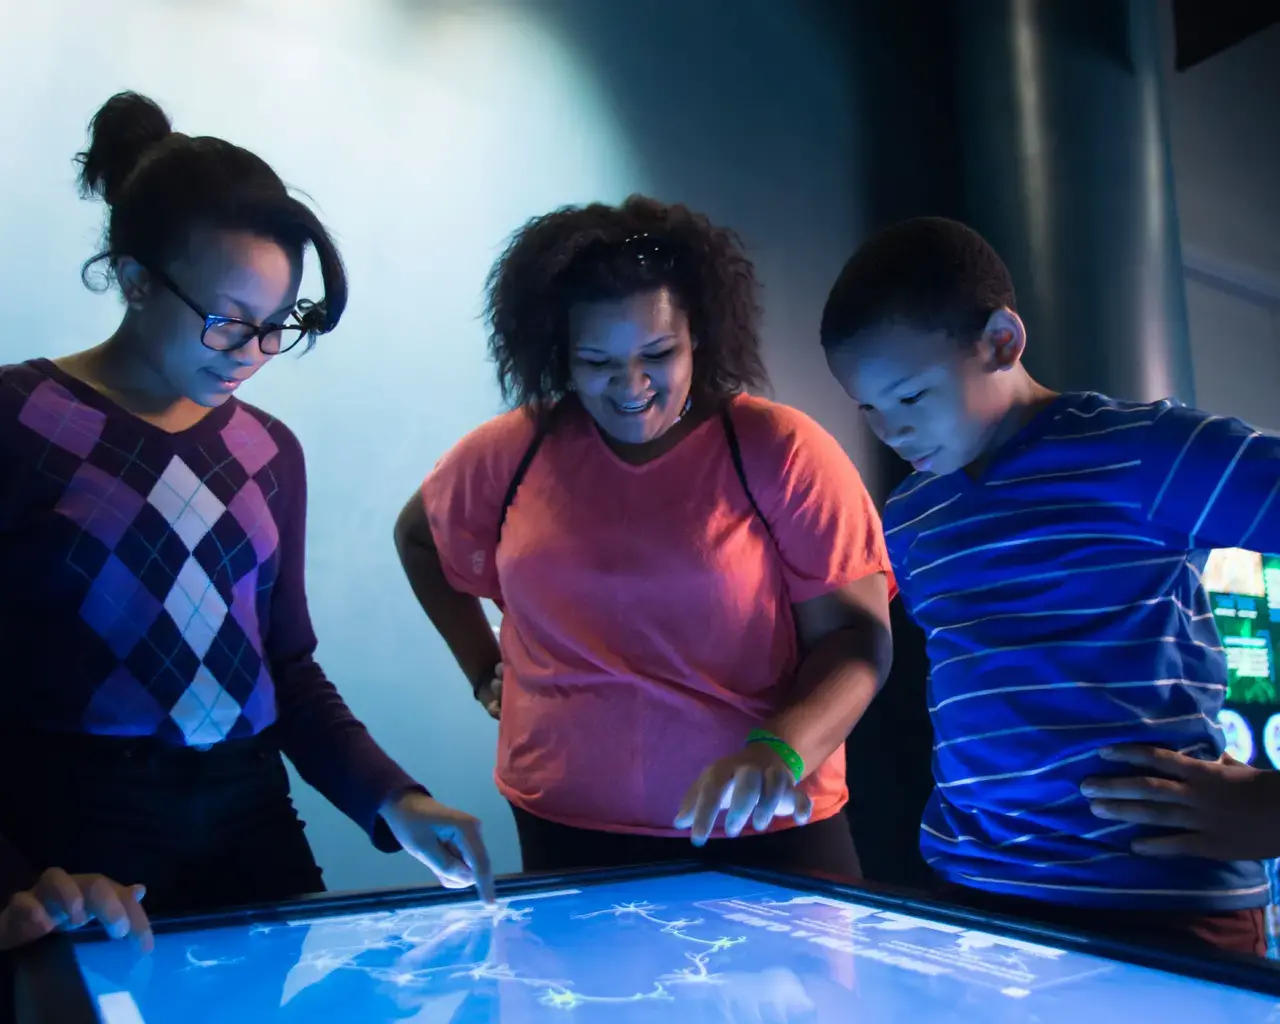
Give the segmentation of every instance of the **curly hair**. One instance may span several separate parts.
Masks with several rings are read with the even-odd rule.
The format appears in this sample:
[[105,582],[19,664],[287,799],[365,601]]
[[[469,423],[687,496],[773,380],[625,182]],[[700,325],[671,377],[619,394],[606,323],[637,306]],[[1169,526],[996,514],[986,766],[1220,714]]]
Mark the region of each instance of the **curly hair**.
[[570,388],[569,311],[578,302],[615,301],[662,287],[669,288],[688,317],[694,339],[693,393],[715,399],[767,387],[768,379],[760,353],[759,282],[738,236],[686,207],[633,194],[618,207],[600,203],[565,207],[526,222],[491,269],[486,286],[486,317],[490,331],[489,344],[504,399],[519,407],[544,408],[562,397]]

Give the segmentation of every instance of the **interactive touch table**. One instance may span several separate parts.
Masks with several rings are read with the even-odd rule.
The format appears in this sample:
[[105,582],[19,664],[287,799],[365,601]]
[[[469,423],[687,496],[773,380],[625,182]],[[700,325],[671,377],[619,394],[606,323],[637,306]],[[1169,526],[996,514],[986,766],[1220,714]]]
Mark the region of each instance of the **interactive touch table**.
[[500,1022],[504,1024],[665,1022],[998,1022],[1065,1024],[1117,1022],[1280,1022],[1280,973],[1266,963],[1224,957],[1202,960],[1105,943],[890,895],[773,873],[670,868],[516,880],[500,885],[500,905],[493,909],[440,889],[318,898],[293,904],[157,923],[156,952],[141,959],[128,945],[86,933],[48,940],[27,951],[19,964],[20,1024],[272,1024],[288,1022]]

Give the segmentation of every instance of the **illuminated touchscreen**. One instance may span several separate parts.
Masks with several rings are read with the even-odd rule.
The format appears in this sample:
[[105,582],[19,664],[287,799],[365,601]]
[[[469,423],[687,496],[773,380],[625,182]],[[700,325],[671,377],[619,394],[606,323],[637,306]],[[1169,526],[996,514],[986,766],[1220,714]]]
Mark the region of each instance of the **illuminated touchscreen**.
[[512,898],[493,911],[471,902],[160,934],[154,955],[140,960],[125,943],[78,942],[76,955],[104,1024],[256,1024],[262,1022],[569,1022],[696,1024],[703,1022],[995,1021],[1076,1024],[1086,1020],[1229,1021],[1244,1024],[1276,1020],[1277,1002],[1272,998],[974,929],[715,873],[702,873],[543,892]]

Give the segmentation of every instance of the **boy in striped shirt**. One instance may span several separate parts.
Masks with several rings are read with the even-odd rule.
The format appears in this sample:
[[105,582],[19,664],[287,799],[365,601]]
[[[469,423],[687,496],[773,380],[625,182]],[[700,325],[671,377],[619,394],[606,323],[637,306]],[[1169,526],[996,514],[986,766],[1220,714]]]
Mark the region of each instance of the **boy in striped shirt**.
[[1020,362],[1027,340],[1008,270],[980,235],[953,221],[925,217],[895,225],[868,241],[845,266],[823,312],[822,339],[831,370],[864,412],[876,434],[915,469],[885,506],[884,525],[892,563],[908,610],[927,635],[936,788],[922,821],[922,852],[956,902],[1142,939],[1182,938],[1249,953],[1265,953],[1266,877],[1257,857],[1280,855],[1278,777],[1229,762],[1216,718],[1225,694],[1227,664],[1199,576],[1210,547],[1280,550],[1280,441],[1233,421],[1162,402],[1135,405],[1091,393],[1054,393],[1031,378]]

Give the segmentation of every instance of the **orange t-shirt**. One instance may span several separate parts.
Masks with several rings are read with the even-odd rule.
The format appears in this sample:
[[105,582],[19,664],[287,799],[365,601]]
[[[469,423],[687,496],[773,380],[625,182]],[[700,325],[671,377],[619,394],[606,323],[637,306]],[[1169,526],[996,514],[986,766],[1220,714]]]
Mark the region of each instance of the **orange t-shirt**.
[[[460,591],[498,601],[504,612],[500,633],[505,675],[495,784],[506,799],[534,815],[565,825],[618,832],[676,836],[672,823],[686,791],[713,761],[741,749],[748,733],[790,702],[799,657],[792,608],[872,573],[891,574],[879,518],[854,465],[832,436],[800,411],[762,399],[740,395],[730,407],[748,483],[777,543],[755,513],[735,469],[721,419],[704,421],[670,451],[639,467],[625,463],[610,450],[581,406],[567,407],[529,465],[497,540],[503,499],[536,428],[521,410],[499,416],[470,433],[442,459],[422,487],[423,500],[447,578]],[[837,813],[848,799],[843,746],[804,781],[817,821]]]

